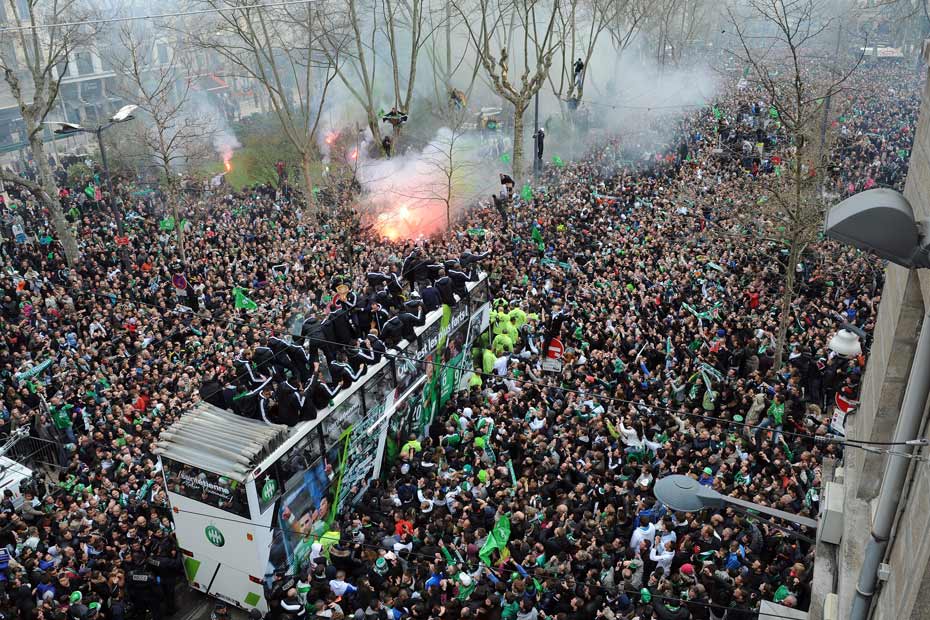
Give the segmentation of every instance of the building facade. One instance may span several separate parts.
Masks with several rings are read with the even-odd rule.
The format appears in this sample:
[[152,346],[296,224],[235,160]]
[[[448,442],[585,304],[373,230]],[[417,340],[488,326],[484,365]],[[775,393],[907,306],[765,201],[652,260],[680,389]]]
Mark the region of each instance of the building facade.
[[[892,441],[904,396],[920,330],[930,328],[924,318],[930,308],[930,270],[910,270],[888,263],[872,346],[863,382],[858,410],[846,420],[847,436],[852,439],[885,442]],[[836,468],[835,481],[827,489],[824,505],[834,504],[843,517],[842,538],[838,545],[818,542],[814,594],[809,616],[815,620],[848,618],[854,596],[865,549],[869,539],[876,502],[880,492],[887,455],[848,447],[842,463]],[[888,571],[882,571],[873,599],[872,620],[914,620],[930,618],[930,461],[930,449],[896,446],[888,449],[899,451],[913,450],[921,459],[911,457],[908,476],[885,561]],[[905,192],[917,220],[930,220],[930,86],[925,81],[917,132],[912,150]],[[920,437],[926,437],[930,416],[925,408]],[[923,49],[923,63],[930,63],[930,44],[928,40]]]

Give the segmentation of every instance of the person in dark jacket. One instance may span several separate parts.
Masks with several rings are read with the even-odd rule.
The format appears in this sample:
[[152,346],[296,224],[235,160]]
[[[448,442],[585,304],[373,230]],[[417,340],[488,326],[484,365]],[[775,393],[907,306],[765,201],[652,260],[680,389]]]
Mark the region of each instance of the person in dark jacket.
[[275,395],[275,399],[278,405],[277,410],[277,414],[272,422],[293,426],[300,420],[304,397],[303,391],[291,384],[289,381],[285,380],[277,385]]

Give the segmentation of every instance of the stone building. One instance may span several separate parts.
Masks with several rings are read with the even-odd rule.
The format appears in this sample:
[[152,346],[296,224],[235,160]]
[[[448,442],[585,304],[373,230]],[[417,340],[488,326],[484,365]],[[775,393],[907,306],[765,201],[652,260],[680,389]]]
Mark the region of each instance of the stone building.
[[[930,270],[911,270],[889,263],[885,272],[885,283],[878,312],[874,339],[863,381],[858,411],[846,420],[847,438],[889,443],[893,438],[921,327],[930,306]],[[838,545],[818,542],[813,599],[810,610],[811,619],[845,619],[849,615],[882,481],[887,455],[847,447],[842,465],[836,469],[834,483],[827,488],[823,504],[834,506],[843,516],[842,539]],[[889,570],[877,584],[871,615],[872,620],[913,620],[930,618],[930,462],[910,458],[908,477],[885,560]],[[930,218],[930,86],[925,82],[917,131],[911,155],[905,193],[917,220]],[[930,416],[925,408],[920,437],[926,437]],[[923,49],[923,61],[930,64],[930,44],[928,40]],[[930,448],[911,449],[914,454],[930,458]],[[892,449],[902,451],[909,449],[899,446]]]

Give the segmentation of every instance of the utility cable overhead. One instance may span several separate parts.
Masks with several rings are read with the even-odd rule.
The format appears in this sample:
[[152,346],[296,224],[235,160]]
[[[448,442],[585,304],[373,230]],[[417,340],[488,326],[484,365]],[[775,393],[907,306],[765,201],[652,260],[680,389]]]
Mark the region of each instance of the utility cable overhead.
[[13,26],[0,28],[0,34],[8,32],[19,32],[32,30],[49,29],[126,22],[144,20],[153,20],[233,11],[274,8],[296,5],[305,5],[314,2],[314,0],[288,0],[269,4],[262,3],[195,10],[149,15],[145,15],[92,19],[65,22],[33,24],[25,26]]

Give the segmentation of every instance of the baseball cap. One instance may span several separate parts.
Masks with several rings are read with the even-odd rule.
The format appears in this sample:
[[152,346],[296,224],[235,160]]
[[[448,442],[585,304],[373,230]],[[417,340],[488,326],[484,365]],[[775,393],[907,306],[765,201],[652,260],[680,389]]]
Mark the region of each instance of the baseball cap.
[[713,471],[710,467],[706,467],[703,469],[703,473],[709,475],[713,475]]

